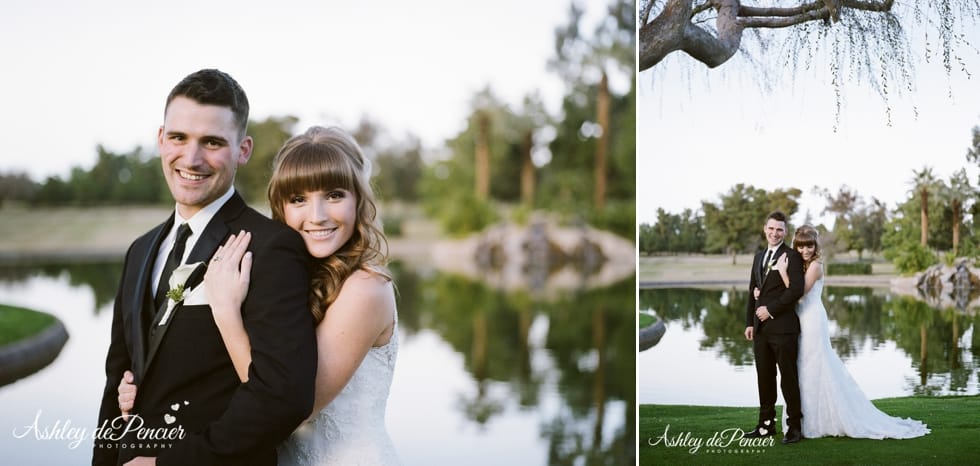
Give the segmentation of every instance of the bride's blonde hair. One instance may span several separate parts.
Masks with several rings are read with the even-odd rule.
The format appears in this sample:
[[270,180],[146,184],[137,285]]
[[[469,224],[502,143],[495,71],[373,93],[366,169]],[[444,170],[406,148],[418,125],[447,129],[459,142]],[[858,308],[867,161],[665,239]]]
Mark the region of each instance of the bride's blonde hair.
[[349,240],[330,256],[317,261],[312,274],[310,301],[311,311],[318,323],[322,320],[328,307],[335,301],[345,280],[356,270],[361,269],[377,274],[391,282],[392,277],[387,267],[387,241],[378,222],[374,193],[368,181],[370,174],[370,162],[363,154],[358,144],[347,132],[335,127],[325,128],[314,125],[304,133],[288,139],[273,160],[273,172],[268,188],[268,195],[273,218],[285,223],[284,207],[292,196],[311,191],[327,191],[340,188],[351,192],[357,199],[355,227]]
[[804,271],[806,271],[811,263],[820,257],[819,233],[815,228],[809,225],[804,225],[796,229],[793,240],[793,248],[798,249],[799,247],[810,246],[814,247],[814,251],[809,261],[804,261]]

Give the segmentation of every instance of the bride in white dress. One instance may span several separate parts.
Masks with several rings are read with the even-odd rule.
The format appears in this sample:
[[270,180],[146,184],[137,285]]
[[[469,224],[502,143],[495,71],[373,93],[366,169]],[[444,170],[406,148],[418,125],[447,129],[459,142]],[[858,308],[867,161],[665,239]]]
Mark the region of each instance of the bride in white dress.
[[[278,465],[396,465],[401,464],[384,425],[385,410],[398,349],[397,314],[392,278],[385,265],[386,240],[376,221],[376,207],[373,192],[368,182],[371,166],[352,137],[338,128],[313,127],[287,141],[273,161],[274,169],[269,187],[269,199],[273,217],[298,231],[314,261],[310,298],[311,310],[316,320],[318,357],[313,414],[278,448]],[[247,248],[252,236],[246,231],[233,236],[215,253],[204,280],[213,317],[240,379],[246,382],[251,360],[250,340],[243,327],[240,307],[247,294],[252,260]],[[119,387],[121,411],[131,409],[138,389],[124,378]]]
[[[830,344],[827,313],[822,302],[823,274],[817,230],[810,226],[801,226],[795,233],[793,246],[804,258],[805,282],[804,294],[797,306],[801,332],[799,338],[798,371],[802,410],[802,434],[807,438],[830,436],[843,436],[855,438],[886,439],[904,439],[918,437],[931,432],[921,421],[890,416],[876,408],[868,399],[849,373]],[[788,287],[787,260],[784,254],[775,265]],[[783,418],[784,432],[786,428],[785,408]]]

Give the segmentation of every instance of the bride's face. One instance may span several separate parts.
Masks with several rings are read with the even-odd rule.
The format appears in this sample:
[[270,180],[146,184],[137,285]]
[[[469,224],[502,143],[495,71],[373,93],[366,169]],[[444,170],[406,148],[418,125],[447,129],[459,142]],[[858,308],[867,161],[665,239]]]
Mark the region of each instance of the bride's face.
[[811,246],[801,246],[797,248],[798,251],[801,255],[804,261],[810,261],[813,256],[815,250],[815,246],[809,245]]

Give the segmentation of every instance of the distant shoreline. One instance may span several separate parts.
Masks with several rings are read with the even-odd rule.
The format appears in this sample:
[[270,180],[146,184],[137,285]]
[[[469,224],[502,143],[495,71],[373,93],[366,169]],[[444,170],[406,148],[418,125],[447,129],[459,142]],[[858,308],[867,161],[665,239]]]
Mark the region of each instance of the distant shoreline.
[[[736,263],[732,266],[732,255],[698,255],[692,254],[669,256],[639,256],[639,274],[638,285],[639,289],[664,288],[702,287],[748,288],[748,276],[753,256],[745,254],[736,256]],[[873,262],[871,275],[847,275],[827,276],[826,283],[832,286],[853,286],[883,288],[891,287],[893,282],[900,277],[896,272],[892,264],[878,260]],[[846,255],[839,259],[848,261],[856,260],[856,256]]]

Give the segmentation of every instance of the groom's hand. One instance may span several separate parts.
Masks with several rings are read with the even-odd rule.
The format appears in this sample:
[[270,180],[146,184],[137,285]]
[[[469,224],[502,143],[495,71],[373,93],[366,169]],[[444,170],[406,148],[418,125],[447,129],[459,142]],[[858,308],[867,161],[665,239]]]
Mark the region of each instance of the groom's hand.
[[764,321],[768,319],[773,318],[769,312],[767,306],[760,306],[756,311],[756,315],[760,321]]
[[155,457],[140,457],[135,458],[132,460],[124,464],[124,466],[155,466],[156,464]]
[[753,340],[754,336],[754,328],[750,326],[751,327],[746,327],[744,334],[747,340]]

